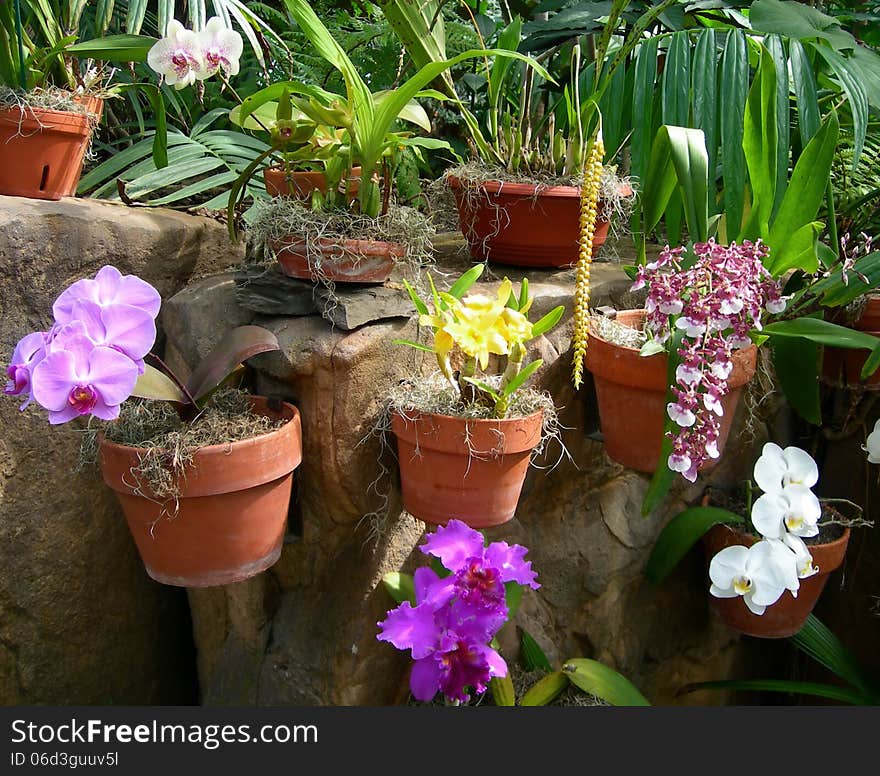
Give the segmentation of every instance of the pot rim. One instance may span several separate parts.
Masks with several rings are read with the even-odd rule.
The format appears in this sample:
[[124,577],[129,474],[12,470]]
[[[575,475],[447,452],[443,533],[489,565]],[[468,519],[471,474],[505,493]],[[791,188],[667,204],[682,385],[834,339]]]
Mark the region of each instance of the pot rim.
[[[434,412],[412,408],[412,411],[421,416],[427,416],[453,420],[458,421],[471,422],[480,424],[495,423],[499,423],[520,422],[534,419],[537,416],[543,416],[544,410],[540,409],[527,415],[516,416],[503,418],[470,418],[459,415],[451,415],[443,413]],[[416,422],[417,418],[412,418],[402,413],[410,409],[404,410],[396,408],[391,413],[399,416],[409,422]]]
[[[478,180],[464,180],[454,175],[447,175],[444,180],[452,189],[460,189],[470,186],[483,188],[488,193],[495,195],[506,195],[533,198],[537,197],[560,198],[581,198],[580,186],[535,184],[504,181],[498,178],[489,178]],[[628,184],[621,184],[619,188],[621,196],[628,197],[633,195],[632,187]]]
[[[806,545],[808,550],[823,548],[835,548],[848,543],[851,533],[851,528],[844,525],[842,534],[838,537],[829,541]],[[743,537],[753,539],[752,543],[748,545],[742,544],[738,546],[750,546],[763,539],[759,536],[754,536],[726,523],[715,523],[709,530],[719,529],[720,530],[725,529],[730,533],[739,537]],[[708,535],[708,532],[704,536]]]
[[[294,404],[281,400],[282,407],[290,407],[293,411],[291,417],[281,426],[276,429],[252,436],[230,442],[225,442],[212,445],[204,445],[193,448],[193,456],[205,452],[214,452],[226,450],[233,446],[250,442],[254,440],[270,440],[275,436],[282,436],[290,423],[295,421],[300,414],[298,409]],[[107,439],[102,432],[99,436],[99,445],[136,455],[140,451],[151,449],[145,447],[118,443]],[[262,399],[268,407],[268,397],[257,395],[251,395],[251,399]]]
[[372,250],[374,253],[383,246],[388,246],[386,253],[393,258],[401,258],[406,254],[407,246],[403,243],[379,240],[371,240],[356,238],[336,238],[330,237],[311,239],[296,235],[289,235],[272,242],[273,249],[277,251],[283,250],[296,249],[304,246],[317,248],[321,252],[338,249],[354,252],[361,250],[365,252]]
[[30,127],[34,125],[37,130],[63,132],[87,135],[91,133],[89,114],[72,111],[64,111],[27,106],[24,112],[14,107],[0,110],[0,123],[13,124]]

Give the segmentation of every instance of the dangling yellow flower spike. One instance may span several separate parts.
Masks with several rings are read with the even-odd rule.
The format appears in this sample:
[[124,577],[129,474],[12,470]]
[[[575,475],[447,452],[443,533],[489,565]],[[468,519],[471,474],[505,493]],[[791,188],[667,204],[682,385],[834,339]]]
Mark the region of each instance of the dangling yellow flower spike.
[[593,254],[593,244],[601,179],[603,169],[604,147],[600,129],[585,163],[581,192],[579,225],[580,229],[579,244],[579,256],[576,271],[576,283],[574,304],[573,365],[573,383],[576,389],[582,384],[583,362],[587,347],[589,332],[590,271]]

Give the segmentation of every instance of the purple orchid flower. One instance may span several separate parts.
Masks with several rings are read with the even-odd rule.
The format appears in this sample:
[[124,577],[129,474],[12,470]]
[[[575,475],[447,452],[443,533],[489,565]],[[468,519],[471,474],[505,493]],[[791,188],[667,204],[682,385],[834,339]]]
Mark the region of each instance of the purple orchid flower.
[[112,420],[119,416],[119,405],[133,392],[138,376],[138,366],[128,357],[114,348],[96,345],[83,331],[83,324],[64,327],[56,333],[48,347],[49,351],[34,369],[31,378],[32,397],[49,412],[49,422],[54,425],[67,422],[80,415],[91,414],[105,420]]
[[428,537],[421,547],[422,552],[437,557],[451,574],[442,578],[429,568],[419,568],[414,575],[415,607],[409,601],[388,612],[386,619],[378,624],[381,630],[377,639],[390,642],[399,649],[409,649],[414,662],[410,678],[410,690],[418,700],[429,701],[440,691],[449,699],[463,701],[468,699],[467,687],[483,693],[491,678],[506,676],[507,665],[490,643],[509,615],[505,595],[505,583],[512,582],[538,589],[539,585],[530,563],[524,560],[527,548],[495,541],[486,548],[481,534],[460,521],[452,520]]
[[26,399],[20,407],[21,412],[32,402],[31,385],[33,370],[46,355],[47,334],[43,332],[35,332],[27,335],[19,341],[14,350],[10,364],[7,369],[8,382],[4,388],[5,395],[26,395]]
[[113,304],[103,307],[96,303],[85,299],[78,299],[73,303],[71,320],[66,326],[82,325],[84,333],[98,346],[112,347],[124,354],[136,363],[140,374],[144,373],[144,358],[154,345],[156,336],[156,326],[153,317],[144,309],[126,304]]
[[115,305],[126,305],[144,310],[155,320],[161,305],[161,297],[156,289],[145,281],[134,275],[124,275],[115,267],[108,265],[101,268],[93,279],[83,279],[74,283],[58,296],[53,306],[53,312],[56,322],[63,324],[75,319],[74,308],[77,299],[93,302],[101,307],[109,307]]

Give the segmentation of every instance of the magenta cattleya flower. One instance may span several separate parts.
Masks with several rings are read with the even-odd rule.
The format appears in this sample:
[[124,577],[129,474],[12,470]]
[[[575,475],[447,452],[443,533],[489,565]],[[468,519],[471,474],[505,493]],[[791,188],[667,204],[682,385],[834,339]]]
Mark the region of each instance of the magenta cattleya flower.
[[58,331],[48,346],[48,353],[35,367],[31,376],[31,388],[34,399],[49,412],[49,422],[54,425],[67,422],[80,415],[91,414],[107,421],[119,416],[119,405],[133,392],[138,376],[138,368],[134,361],[114,348],[96,345],[79,327],[72,325]]
[[31,390],[32,373],[35,367],[45,356],[47,336],[45,332],[35,332],[27,335],[19,341],[14,350],[10,364],[7,368],[8,381],[3,392],[8,395],[27,395],[24,403],[20,406],[20,410],[24,410],[32,401]]
[[537,589],[539,585],[530,562],[524,560],[527,548],[495,541],[486,548],[481,534],[460,521],[450,520],[446,527],[439,527],[421,546],[422,552],[438,558],[450,574],[441,578],[430,568],[419,568],[414,575],[415,607],[409,601],[388,612],[386,619],[378,624],[381,631],[377,639],[390,642],[399,649],[409,649],[414,662],[409,685],[415,698],[424,701],[431,700],[439,690],[449,699],[457,701],[468,700],[468,687],[479,693],[484,692],[491,677],[507,675],[506,663],[489,644],[509,616],[505,595],[505,583],[516,583]]
[[145,310],[154,320],[158,314],[161,304],[161,297],[154,287],[135,275],[124,275],[115,267],[108,265],[101,268],[93,279],[85,279],[77,281],[60,294],[53,306],[53,314],[57,323],[64,324],[75,319],[74,308],[75,303],[80,300],[93,302],[103,308],[115,305],[125,305]]

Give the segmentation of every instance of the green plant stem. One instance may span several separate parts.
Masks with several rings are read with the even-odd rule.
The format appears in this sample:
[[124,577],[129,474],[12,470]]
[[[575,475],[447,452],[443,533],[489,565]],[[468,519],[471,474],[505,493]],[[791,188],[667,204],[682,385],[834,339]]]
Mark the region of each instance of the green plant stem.
[[14,4],[15,10],[15,22],[17,43],[20,69],[20,82],[23,90],[27,92],[27,76],[24,52],[23,35],[21,16],[21,7],[20,0],[15,0]]
[[494,409],[494,416],[497,418],[504,418],[509,410],[511,398],[509,395],[505,395],[505,389],[521,370],[525,353],[524,349],[520,343],[514,343],[511,349],[505,371],[502,376],[500,391],[501,398],[496,403]]

